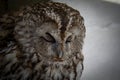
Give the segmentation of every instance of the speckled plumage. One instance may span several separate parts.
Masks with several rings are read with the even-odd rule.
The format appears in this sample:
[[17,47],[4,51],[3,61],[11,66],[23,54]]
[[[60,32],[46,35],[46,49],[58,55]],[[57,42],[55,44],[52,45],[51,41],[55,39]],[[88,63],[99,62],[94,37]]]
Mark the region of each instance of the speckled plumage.
[[24,7],[18,11],[11,14],[7,14],[1,17],[0,18],[0,70],[0,80],[80,80],[81,75],[83,70],[83,59],[82,50],[83,40],[85,36],[85,28],[84,24],[83,19],[78,11],[70,7],[63,3],[51,2],[45,2],[43,3],[39,3],[32,5]]

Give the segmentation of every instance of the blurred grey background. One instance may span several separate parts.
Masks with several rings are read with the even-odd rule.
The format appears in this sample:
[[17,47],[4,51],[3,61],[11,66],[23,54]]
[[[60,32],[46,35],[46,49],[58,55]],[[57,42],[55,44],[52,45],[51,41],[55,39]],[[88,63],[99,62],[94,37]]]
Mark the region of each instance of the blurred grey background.
[[[62,2],[67,4],[80,11],[81,15],[84,17],[85,21],[85,25],[87,30],[86,35],[84,46],[83,50],[85,58],[84,63],[84,71],[81,80],[120,80],[120,0],[52,0],[55,1]],[[3,4],[1,8],[0,7],[1,14],[3,10],[3,13],[8,10],[15,9],[21,5],[27,4],[32,2],[41,1],[46,1],[44,0],[6,0],[9,4],[8,3],[8,7],[4,7],[5,2],[0,2],[0,4]],[[4,1],[4,0],[0,0],[0,1]]]

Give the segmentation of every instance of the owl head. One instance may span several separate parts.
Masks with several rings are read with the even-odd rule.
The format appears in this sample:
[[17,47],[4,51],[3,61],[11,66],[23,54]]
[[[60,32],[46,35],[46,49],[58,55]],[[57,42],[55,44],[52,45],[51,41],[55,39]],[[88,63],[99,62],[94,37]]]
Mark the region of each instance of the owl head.
[[25,7],[21,10],[20,11],[18,17],[19,15],[19,20],[16,21],[16,25],[14,31],[15,38],[22,52],[21,52],[28,60],[31,59],[32,59],[34,62],[36,58],[33,57],[36,55],[38,56],[36,57],[45,61],[56,62],[62,62],[70,60],[74,57],[76,56],[79,58],[80,58],[82,50],[83,40],[85,36],[85,28],[82,16],[80,15],[79,11],[76,10],[66,5],[66,4],[54,2],[50,2],[46,3],[39,3],[29,6]]

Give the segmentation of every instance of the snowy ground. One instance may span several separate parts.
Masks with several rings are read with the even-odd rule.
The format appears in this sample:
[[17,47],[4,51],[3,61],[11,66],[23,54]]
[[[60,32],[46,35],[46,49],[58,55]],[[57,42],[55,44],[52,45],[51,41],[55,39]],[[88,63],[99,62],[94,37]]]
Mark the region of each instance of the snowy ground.
[[84,17],[85,21],[86,29],[87,29],[85,41],[84,50],[83,50],[85,58],[84,63],[85,68],[82,76],[82,80],[120,80],[120,34],[120,5],[118,4],[106,2],[99,0],[55,0],[53,1],[57,1],[65,3],[80,11],[81,15]]

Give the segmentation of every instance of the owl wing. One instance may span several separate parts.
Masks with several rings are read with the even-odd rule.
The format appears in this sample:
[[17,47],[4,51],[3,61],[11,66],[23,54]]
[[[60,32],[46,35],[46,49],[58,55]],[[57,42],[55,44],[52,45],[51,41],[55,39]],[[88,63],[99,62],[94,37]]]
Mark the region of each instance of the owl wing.
[[14,17],[7,14],[6,14],[2,16],[0,16],[0,54],[3,53],[4,53],[5,49],[10,46],[10,43],[14,40],[13,33],[14,28],[15,24],[15,20]]
[[17,17],[11,14],[6,14],[2,16],[0,16],[0,80],[5,80],[3,79],[7,80],[6,79],[10,80],[12,76],[10,75],[13,70],[13,68],[12,70],[13,64],[17,63],[16,52],[17,51],[16,48],[16,42],[14,36],[14,28],[16,24],[16,22],[15,22]]

